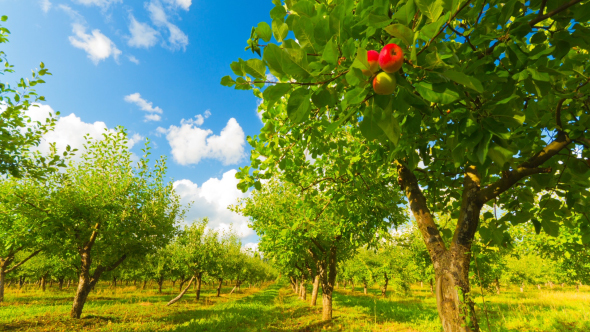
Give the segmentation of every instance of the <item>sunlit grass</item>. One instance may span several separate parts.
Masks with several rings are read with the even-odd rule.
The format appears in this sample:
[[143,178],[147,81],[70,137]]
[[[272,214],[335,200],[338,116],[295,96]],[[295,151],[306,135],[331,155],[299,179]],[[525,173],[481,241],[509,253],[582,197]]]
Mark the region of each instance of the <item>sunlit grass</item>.
[[[202,293],[203,299],[197,303],[192,288],[182,301],[168,308],[164,304],[178,293],[178,287],[167,286],[162,295],[152,288],[142,291],[140,287],[124,286],[112,289],[105,283],[92,293],[81,320],[70,320],[68,316],[74,291],[73,287],[62,292],[52,289],[44,293],[35,289],[20,291],[10,288],[7,293],[7,302],[0,307],[0,331],[276,331],[407,331],[436,332],[441,330],[434,296],[426,285],[422,288],[414,284],[409,295],[388,293],[387,298],[381,298],[378,288],[371,288],[367,296],[358,290],[352,292],[348,289],[337,288],[334,297],[334,320],[328,323],[321,321],[321,294],[318,300],[318,306],[313,307],[298,298],[285,283],[265,285],[262,289],[242,287],[241,293],[216,298],[214,286],[206,287]],[[494,332],[517,331],[590,331],[590,287],[582,287],[579,293],[572,287],[563,289],[556,286],[552,289],[527,288],[523,294],[515,287],[503,290],[502,294],[484,294],[486,306],[484,311],[482,296],[478,291],[474,292],[481,330]],[[223,293],[228,294],[232,287],[224,286]]]

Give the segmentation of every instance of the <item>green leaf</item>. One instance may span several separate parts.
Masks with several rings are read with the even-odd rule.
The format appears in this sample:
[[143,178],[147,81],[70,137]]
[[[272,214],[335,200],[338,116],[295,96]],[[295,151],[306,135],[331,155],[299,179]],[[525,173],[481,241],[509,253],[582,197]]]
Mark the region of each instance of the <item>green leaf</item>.
[[313,41],[314,27],[312,22],[309,18],[304,16],[297,20],[293,27],[294,34],[298,41],[300,45],[305,46],[310,46],[313,50]]
[[448,20],[450,13],[451,12],[449,12],[444,15],[440,17],[437,21],[431,23],[423,27],[420,31],[420,33],[425,41],[428,41],[436,36],[443,25]]
[[285,23],[281,20],[273,20],[272,23],[272,31],[276,40],[279,42],[281,42],[287,37],[289,29],[287,24]]
[[267,102],[268,108],[271,108],[273,104],[280,100],[280,98],[290,91],[292,87],[291,84],[285,83],[280,83],[268,87],[264,90],[263,95],[263,99]]
[[3,22],[7,21],[8,17],[5,15],[4,15],[0,17],[0,20]]
[[263,57],[272,73],[276,76],[281,77],[285,75],[282,64],[283,52],[276,44],[270,44],[266,45],[264,52]]
[[272,36],[272,32],[271,28],[268,23],[264,22],[260,22],[257,27],[256,30],[257,35],[261,38],[266,42],[270,41]]
[[538,219],[534,218],[530,220],[533,224],[535,229],[536,234],[540,234],[540,233],[542,226]]
[[482,164],[484,163],[489,151],[489,146],[492,136],[489,132],[485,132],[482,139],[479,143],[477,147],[476,154],[479,162]]
[[531,74],[531,78],[538,81],[548,82],[550,81],[550,77],[548,73],[539,72],[533,68],[527,68],[528,72]]
[[488,152],[488,156],[496,163],[497,163],[499,167],[503,167],[506,163],[510,161],[513,155],[513,152],[493,142],[491,142],[489,146]]
[[287,108],[287,113],[290,120],[296,123],[299,123],[303,121],[307,118],[311,108],[310,95],[310,91],[306,88],[299,88],[291,93],[288,101]]
[[430,19],[430,22],[435,22],[439,18],[442,13],[443,9],[443,0],[414,0],[419,10]]
[[441,74],[455,82],[463,85],[467,87],[480,93],[484,93],[483,87],[480,81],[473,77],[464,74],[464,73],[452,70],[449,70]]
[[243,70],[241,61],[239,62],[233,62],[230,64],[230,68],[231,68],[235,75],[240,76],[244,76],[245,74]]
[[327,88],[323,88],[316,90],[316,91],[312,96],[312,100],[315,106],[319,108],[330,106],[334,105],[335,102],[334,97],[330,90]]
[[322,56],[322,60],[326,61],[326,62],[335,66],[337,64],[338,60],[338,50],[336,45],[334,39],[330,39],[327,43],[324,49]]
[[383,29],[391,35],[402,40],[407,46],[411,46],[414,36],[414,32],[403,24],[392,24]]
[[551,236],[556,237],[559,235],[559,223],[548,220],[542,220],[542,225],[543,229],[547,234]]
[[414,0],[408,0],[393,16],[392,18],[402,24],[406,26],[410,25],[414,17],[416,10]]
[[397,145],[401,134],[401,129],[398,121],[393,114],[393,112],[390,105],[383,113],[382,119],[378,123],[379,126],[383,131],[389,140],[395,145]]
[[244,68],[247,74],[249,74],[254,77],[257,78],[262,78],[262,79],[266,78],[266,66],[264,62],[258,59],[250,59],[246,61],[246,64]]
[[235,83],[235,81],[229,76],[224,76],[221,80],[221,85],[229,87],[233,86]]
[[283,21],[285,16],[287,15],[287,11],[285,9],[282,5],[276,5],[270,12],[270,17],[274,20],[278,20]]
[[459,93],[456,91],[449,85],[445,83],[435,83],[433,84],[425,82],[420,82],[415,85],[416,89],[423,98],[428,101],[443,104],[449,104],[459,99],[460,97]]
[[330,124],[327,128],[325,132],[326,134],[330,134],[336,130],[338,128],[345,122],[353,115],[357,112],[357,108],[353,108],[343,117],[339,118],[339,120]]

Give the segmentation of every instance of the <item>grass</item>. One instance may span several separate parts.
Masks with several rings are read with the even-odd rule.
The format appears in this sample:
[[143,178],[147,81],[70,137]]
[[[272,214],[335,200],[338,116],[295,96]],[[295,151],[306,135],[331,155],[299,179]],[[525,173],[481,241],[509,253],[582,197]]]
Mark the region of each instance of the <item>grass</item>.
[[[214,287],[207,287],[202,291],[202,301],[195,302],[193,290],[186,294],[183,300],[172,306],[166,308],[165,303],[177,294],[178,289],[166,288],[163,295],[152,289],[143,291],[133,286],[125,286],[114,289],[103,283],[91,294],[81,320],[71,320],[68,316],[74,291],[73,287],[63,291],[51,289],[44,293],[36,289],[22,291],[8,289],[5,303],[0,306],[0,331],[239,331],[419,331],[424,332],[441,331],[434,297],[426,287],[413,286],[409,296],[392,295],[381,299],[379,289],[370,289],[367,295],[348,289],[337,289],[334,296],[334,318],[332,322],[321,322],[321,297],[316,307],[310,307],[307,302],[298,299],[285,283],[272,283],[259,288],[244,288],[236,294],[216,298]],[[482,331],[488,331],[488,318],[491,332],[526,331],[590,331],[590,287],[582,287],[580,293],[571,288],[563,289],[557,286],[553,289],[527,289],[525,293],[520,293],[517,288],[507,290],[500,295],[487,294],[485,312],[480,294],[477,294],[476,305]],[[232,287],[223,287],[222,293],[228,294]]]

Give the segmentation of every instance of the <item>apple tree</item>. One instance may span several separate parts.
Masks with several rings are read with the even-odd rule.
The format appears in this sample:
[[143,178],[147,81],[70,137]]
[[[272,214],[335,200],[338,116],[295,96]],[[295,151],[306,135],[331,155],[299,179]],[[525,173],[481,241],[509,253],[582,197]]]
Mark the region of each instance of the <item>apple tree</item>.
[[[589,197],[590,143],[590,76],[588,59],[590,2],[582,0],[376,0],[273,0],[275,6],[270,13],[271,24],[262,22],[252,29],[249,48],[261,55],[261,59],[238,60],[230,65],[236,77],[225,76],[220,83],[241,90],[250,90],[263,101],[260,107],[265,125],[257,137],[249,139],[255,150],[250,167],[243,169],[241,188],[260,185],[258,181],[275,172],[296,168],[285,156],[294,148],[316,155],[330,155],[337,159],[338,144],[328,145],[338,128],[359,128],[366,139],[365,148],[381,156],[379,163],[397,166],[398,184],[406,196],[432,260],[435,274],[438,311],[444,331],[479,331],[469,284],[471,245],[478,228],[482,207],[495,204],[507,213],[501,222],[508,225],[535,221],[551,232],[562,214],[582,215],[586,224],[590,223]],[[366,50],[380,50],[389,43],[399,44],[404,54],[402,69],[387,77],[395,92],[387,95],[377,94],[363,70],[371,70]],[[456,221],[449,244],[443,240],[435,215],[449,215]],[[257,153],[262,145],[271,153],[262,154],[269,159],[259,161]],[[537,201],[535,195],[550,192],[566,199],[564,203],[546,193]]]

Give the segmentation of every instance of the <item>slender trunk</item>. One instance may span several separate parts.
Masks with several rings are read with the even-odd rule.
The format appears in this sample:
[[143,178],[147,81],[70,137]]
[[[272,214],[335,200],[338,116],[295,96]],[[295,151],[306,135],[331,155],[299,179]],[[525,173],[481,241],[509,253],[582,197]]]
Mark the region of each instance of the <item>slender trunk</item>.
[[71,318],[79,319],[88,296],[95,283],[99,276],[98,275],[96,279],[92,280],[90,276],[90,269],[92,261],[89,251],[82,251],[81,254],[81,265],[80,270],[79,281],[77,291],[73,302],[72,309],[70,314]]
[[523,291],[524,293],[524,284],[525,283],[521,284],[520,289],[521,294]]
[[365,282],[363,283],[364,291],[365,296],[367,293],[367,283]]
[[160,277],[158,280],[158,291],[161,295],[162,291],[162,288],[164,280],[164,277]]
[[317,297],[319,288],[320,276],[318,275],[316,275],[314,279],[312,292],[311,297],[310,305],[313,306],[315,306],[317,301]]
[[22,288],[25,283],[25,277],[19,277],[19,290],[22,289]]
[[296,285],[296,281],[293,277],[289,277],[290,282],[292,289],[294,293],[297,293]]
[[142,288],[142,290],[145,290],[147,285],[147,280],[144,280]]
[[423,286],[423,281],[420,281],[420,287],[422,290]]
[[562,283],[561,286],[563,289],[565,287],[565,283]]
[[307,296],[306,292],[305,279],[302,279],[300,288],[301,290],[301,299],[305,301],[306,299],[306,294]]
[[351,281],[351,293],[354,293],[355,286],[354,281]]
[[498,279],[496,276],[495,281],[496,292],[499,296],[500,292],[501,294],[500,289],[500,284]]
[[195,277],[192,277],[189,282],[187,286],[182,290],[180,294],[169,302],[168,302],[166,306],[169,306],[175,303],[180,300],[190,287]]
[[183,277],[180,281],[179,286],[179,292],[182,291],[182,288],[185,283],[187,280],[186,281]]
[[219,278],[219,284],[217,288],[217,297],[220,297],[221,288],[222,286],[223,278]]
[[197,284],[196,291],[196,300],[198,301],[200,298],[201,287],[202,281],[202,272],[196,275]]
[[324,265],[325,267],[322,272],[322,282],[323,296],[322,300],[323,304],[322,313],[322,320],[326,321],[330,321],[332,318],[332,301],[334,285],[335,283],[337,270],[336,269],[336,247],[331,245],[330,249],[328,261]]
[[60,277],[59,279],[58,277],[58,285],[60,292],[63,288],[63,286],[65,278],[64,277]]
[[71,281],[73,280],[69,279],[67,284],[66,288],[69,288],[71,284]]
[[541,285],[539,284],[537,286],[539,291],[540,289],[541,291]]
[[47,275],[43,275],[41,278],[41,288],[44,293],[46,290],[46,281]]
[[175,286],[176,280],[172,280],[172,285],[174,289]]
[[0,302],[1,304],[4,300],[4,290],[5,276],[5,272],[3,267],[0,267]]
[[133,285],[136,286],[137,285],[137,281],[135,278],[133,281]]
[[296,295],[297,293],[300,298],[299,280],[297,279],[295,279],[295,289]]
[[384,283],[381,289],[382,295],[384,297],[386,297],[386,293],[388,285],[388,277],[386,273],[384,273]]

